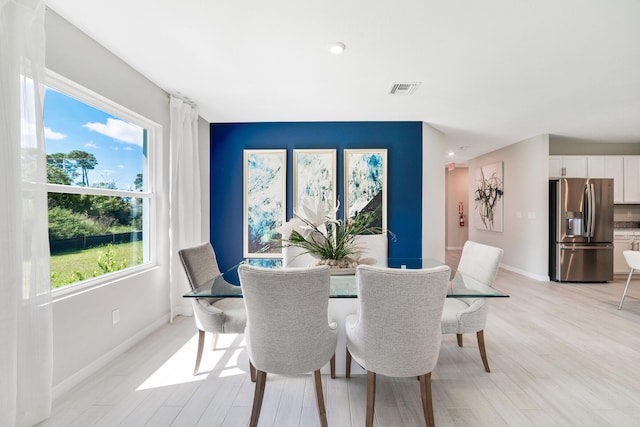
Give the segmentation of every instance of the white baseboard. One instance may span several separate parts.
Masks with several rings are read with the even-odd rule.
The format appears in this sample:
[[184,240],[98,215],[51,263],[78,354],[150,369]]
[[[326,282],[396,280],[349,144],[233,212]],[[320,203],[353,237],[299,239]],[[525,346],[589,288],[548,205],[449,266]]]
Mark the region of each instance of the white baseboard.
[[93,362],[52,387],[52,398],[55,400],[94,374],[116,358],[128,350],[158,329],[169,322],[169,314],[167,314],[145,328]]
[[453,246],[449,246],[445,249],[448,250],[462,250],[463,248],[464,247]]
[[510,266],[502,264],[499,267],[505,269],[530,278],[539,281],[550,281],[550,280],[549,276],[544,276],[536,274],[526,271]]

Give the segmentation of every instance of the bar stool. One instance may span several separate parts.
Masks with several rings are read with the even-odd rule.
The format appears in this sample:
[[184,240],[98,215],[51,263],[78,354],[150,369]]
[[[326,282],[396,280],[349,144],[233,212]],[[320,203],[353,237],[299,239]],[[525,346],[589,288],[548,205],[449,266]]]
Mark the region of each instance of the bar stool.
[[630,268],[630,271],[618,309],[620,310],[621,308],[629,286],[631,278],[633,274],[634,270],[640,269],[640,251],[625,250],[623,253],[626,261]]

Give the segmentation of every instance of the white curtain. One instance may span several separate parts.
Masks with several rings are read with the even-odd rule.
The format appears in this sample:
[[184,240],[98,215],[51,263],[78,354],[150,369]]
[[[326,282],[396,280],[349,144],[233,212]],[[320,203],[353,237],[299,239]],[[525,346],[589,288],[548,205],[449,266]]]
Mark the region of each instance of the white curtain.
[[170,166],[171,172],[170,195],[170,290],[171,322],[176,315],[193,315],[191,301],[182,297],[190,288],[178,255],[178,250],[199,244],[203,242],[201,225],[202,205],[200,190],[200,172],[198,150],[197,111],[192,106],[180,99],[171,96],[170,103],[170,139],[171,153]]
[[0,426],[30,426],[48,417],[51,411],[52,375],[52,315],[50,283],[46,180],[46,156],[44,148],[42,118],[45,41],[44,24],[45,7],[41,0],[0,0],[0,175],[2,182],[0,189],[0,308]]

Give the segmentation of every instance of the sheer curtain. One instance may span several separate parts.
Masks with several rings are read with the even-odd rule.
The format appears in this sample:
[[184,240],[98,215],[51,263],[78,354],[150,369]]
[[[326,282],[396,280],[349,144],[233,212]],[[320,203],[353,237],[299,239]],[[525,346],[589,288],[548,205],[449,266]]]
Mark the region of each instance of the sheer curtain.
[[39,0],[0,0],[0,145],[0,201],[0,273],[0,392],[0,426],[24,426],[32,425],[48,417],[51,410],[52,374],[52,314],[50,285],[46,179],[46,156],[44,147],[42,119],[45,35],[44,30],[44,3]]
[[170,103],[170,142],[171,150],[170,167],[171,171],[170,198],[170,289],[171,322],[176,315],[193,315],[191,302],[181,296],[190,289],[178,255],[180,249],[202,243],[201,215],[202,205],[200,190],[200,171],[198,153],[197,111],[192,106],[180,99],[171,96]]

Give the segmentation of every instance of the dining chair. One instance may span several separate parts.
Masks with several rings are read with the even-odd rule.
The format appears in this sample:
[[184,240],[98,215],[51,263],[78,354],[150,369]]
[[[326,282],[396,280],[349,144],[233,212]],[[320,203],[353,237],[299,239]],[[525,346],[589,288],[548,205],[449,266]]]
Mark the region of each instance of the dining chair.
[[[480,355],[486,372],[490,372],[489,366],[486,354],[484,339],[484,332],[488,311],[488,298],[446,298],[442,318],[442,334],[456,334],[458,346],[463,347],[463,333],[476,333]],[[492,287],[504,252],[502,249],[467,240],[463,248],[462,253],[457,269],[456,274],[463,274]]]
[[434,426],[434,420],[431,393],[431,373],[437,363],[441,342],[441,330],[440,323],[450,275],[450,268],[446,265],[428,269],[395,269],[361,265],[356,268],[356,281],[358,296],[358,313],[347,316],[345,320],[346,336],[346,378],[350,377],[352,358],[367,371],[366,427],[371,427],[373,423],[377,374],[394,377],[418,377],[420,381],[421,397],[425,421],[428,426]]
[[294,269],[271,269],[241,264],[238,269],[247,315],[247,326],[246,331],[247,349],[251,365],[256,374],[256,384],[250,426],[257,426],[264,394],[267,374],[291,375],[313,372],[317,405],[321,426],[327,426],[327,420],[322,387],[320,368],[330,361],[331,377],[335,378],[335,354],[337,339],[337,326],[328,322],[328,307],[330,283],[330,272],[328,266],[324,266]]
[[386,232],[379,234],[357,235],[354,240],[355,244],[362,248],[362,252],[356,255],[360,264],[381,266],[382,267],[387,267],[388,253],[388,236]]
[[617,310],[621,310],[622,305],[628,290],[629,285],[634,271],[640,269],[640,251],[624,250],[623,255],[627,263],[630,268],[630,270],[619,306]]
[[[244,303],[241,298],[192,298],[193,309],[198,333],[198,346],[196,360],[193,375],[197,375],[202,356],[206,332],[213,333],[213,343],[212,348],[216,349],[218,334],[223,333],[239,334],[244,333],[246,322],[246,315]],[[193,247],[180,250],[178,252],[180,258],[192,290],[219,276],[220,272],[212,245],[208,242]]]

